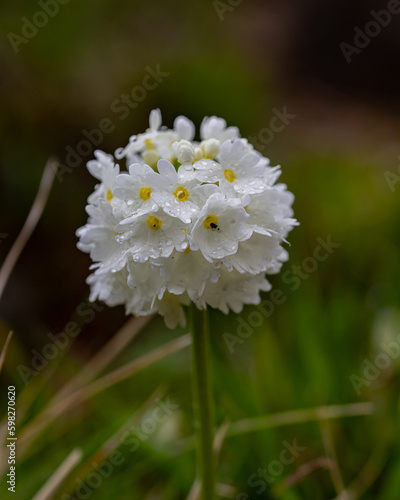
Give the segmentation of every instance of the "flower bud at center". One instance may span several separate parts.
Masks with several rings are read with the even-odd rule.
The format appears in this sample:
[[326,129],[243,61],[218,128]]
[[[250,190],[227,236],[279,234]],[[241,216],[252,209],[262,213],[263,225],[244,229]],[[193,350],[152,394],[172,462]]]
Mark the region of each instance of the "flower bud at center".
[[189,197],[189,193],[187,189],[181,186],[180,186],[174,191],[174,195],[179,201],[183,202],[186,201]]

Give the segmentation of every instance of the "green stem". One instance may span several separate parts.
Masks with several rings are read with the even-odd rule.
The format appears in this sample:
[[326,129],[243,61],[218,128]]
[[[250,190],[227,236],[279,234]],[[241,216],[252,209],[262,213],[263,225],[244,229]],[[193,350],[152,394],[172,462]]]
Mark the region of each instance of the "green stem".
[[210,351],[209,332],[208,311],[199,311],[193,303],[190,307],[190,323],[192,338],[193,376],[193,391],[194,423],[197,443],[198,463],[198,474],[201,484],[201,494],[200,498],[203,500],[213,500],[215,497],[215,472],[213,442],[214,435],[213,404],[211,387],[210,366]]

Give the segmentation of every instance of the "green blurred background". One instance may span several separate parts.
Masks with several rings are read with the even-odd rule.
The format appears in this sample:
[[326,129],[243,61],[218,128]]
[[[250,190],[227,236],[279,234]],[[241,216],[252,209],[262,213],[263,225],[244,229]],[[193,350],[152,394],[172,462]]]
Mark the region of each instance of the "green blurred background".
[[[17,367],[32,365],[32,348],[40,352],[51,333],[62,332],[88,294],[86,278],[91,260],[76,249],[75,230],[86,222],[85,203],[95,184],[84,165],[93,155],[91,150],[72,166],[67,157],[103,119],[111,120],[113,131],[105,134],[97,147],[111,153],[148,126],[148,112],[159,106],[164,124],[171,126],[176,115],[185,114],[199,126],[204,116],[218,115],[234,125],[283,171],[281,179],[297,197],[293,208],[301,225],[290,234],[289,261],[271,282],[287,299],[231,353],[223,333],[237,334],[237,317],[211,312],[214,385],[217,424],[279,412],[320,406],[373,401],[375,414],[330,421],[329,428],[317,422],[299,423],[226,438],[219,458],[217,480],[226,485],[224,497],[239,500],[281,498],[285,500],[334,498],[396,500],[400,497],[399,357],[394,356],[386,368],[376,368],[375,360],[383,352],[381,343],[399,342],[400,220],[399,215],[400,15],[396,14],[347,62],[342,50],[344,42],[354,45],[355,26],[361,30],[392,2],[354,1],[257,1],[141,2],[121,0],[57,4],[58,11],[26,43],[10,34],[22,36],[26,20],[43,22],[43,5],[25,0],[1,5],[0,74],[0,107],[1,167],[0,256],[3,261],[29,212],[47,157],[56,155],[64,167],[55,182],[44,215],[15,269],[0,304],[0,348],[11,328],[14,332],[0,382],[3,395],[10,384],[17,387],[20,434],[64,384],[85,365],[127,320],[122,308],[106,309],[84,317],[82,333],[45,369],[25,386]],[[190,351],[186,348],[58,416],[18,458],[17,494],[7,493],[4,475],[0,483],[1,498],[31,499],[75,447],[82,448],[84,457],[50,498],[81,498],[74,488],[93,471],[92,458],[161,384],[164,388],[163,402],[169,397],[179,406],[133,453],[120,446],[125,461],[83,499],[186,499],[194,478],[194,450],[184,440],[193,433],[191,421]],[[187,332],[168,331],[158,317],[106,368],[112,370]],[[162,81],[123,119],[114,102],[142,83],[149,69],[163,71]],[[270,483],[254,484],[254,474],[268,468],[294,438],[304,449],[292,463],[278,468]],[[317,465],[329,452],[332,441],[340,471],[332,470],[337,484],[351,485],[349,497],[338,495],[328,467]],[[341,245],[308,273],[318,237]],[[285,108],[291,117],[281,131],[270,135],[271,119]],[[365,379],[366,358],[375,366],[374,381]],[[354,375],[367,381],[358,391],[354,387]],[[299,271],[306,274],[295,283],[286,278]],[[246,322],[254,309],[247,307],[240,316]],[[5,414],[5,400],[2,396],[1,415]]]

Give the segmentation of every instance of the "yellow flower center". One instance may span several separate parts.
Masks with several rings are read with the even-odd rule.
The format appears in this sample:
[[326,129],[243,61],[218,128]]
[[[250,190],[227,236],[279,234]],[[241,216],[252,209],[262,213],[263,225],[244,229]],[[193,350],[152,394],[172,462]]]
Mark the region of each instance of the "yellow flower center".
[[191,250],[190,245],[184,250],[183,254],[184,252],[186,254],[191,252]]
[[218,217],[214,215],[208,215],[203,222],[204,227],[207,229],[215,229],[219,230],[219,228],[217,224],[218,222]]
[[161,220],[154,216],[150,216],[147,220],[147,223],[150,229],[155,230],[159,230],[162,226],[162,222]]
[[189,193],[187,189],[181,186],[175,190],[174,195],[178,200],[182,202],[186,201],[189,197]]
[[107,202],[111,202],[111,201],[113,198],[113,194],[111,190],[108,190],[107,193],[106,198]]
[[150,187],[142,187],[140,190],[139,194],[140,198],[144,201],[146,201],[150,198],[151,194],[152,191]]
[[156,148],[155,144],[154,143],[151,139],[145,139],[144,143],[147,150],[155,150]]
[[233,183],[235,179],[235,175],[233,171],[230,169],[225,169],[224,172],[224,176],[227,181]]

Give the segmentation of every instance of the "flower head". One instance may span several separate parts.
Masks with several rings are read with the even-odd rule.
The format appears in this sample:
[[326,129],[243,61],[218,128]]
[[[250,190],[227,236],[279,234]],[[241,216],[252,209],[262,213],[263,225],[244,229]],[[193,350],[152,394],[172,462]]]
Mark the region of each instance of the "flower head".
[[79,248],[91,255],[93,272],[87,280],[91,288],[90,300],[100,299],[110,306],[124,304],[127,314],[146,315],[158,312],[163,315],[169,327],[186,324],[182,307],[193,301],[198,308],[215,307],[227,314],[230,309],[239,313],[245,304],[258,304],[261,292],[271,288],[265,276],[279,271],[288,254],[282,245],[289,231],[297,224],[291,207],[294,198],[284,184],[276,184],[281,168],[269,166],[269,160],[254,150],[247,140],[240,138],[237,127],[228,127],[225,120],[216,117],[204,118],[200,128],[201,142],[194,141],[195,130],[192,122],[181,115],[175,120],[173,129],[163,128],[159,109],[150,113],[149,128],[145,133],[132,136],[128,145],[115,151],[115,159],[126,159],[128,171],[121,173],[112,156],[99,151],[95,152],[96,159],[88,163],[89,172],[101,182],[89,197],[87,209],[89,216],[87,224],[77,231]]

